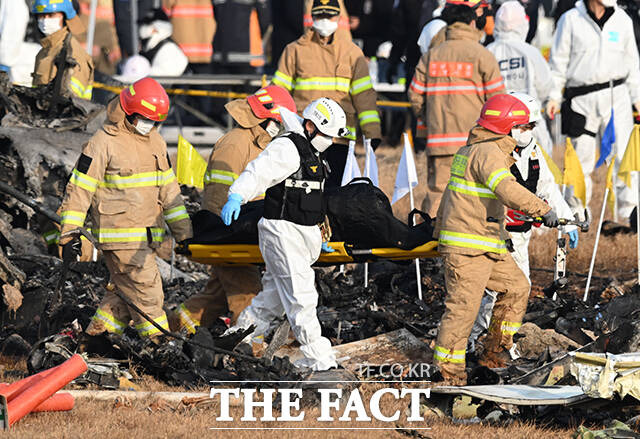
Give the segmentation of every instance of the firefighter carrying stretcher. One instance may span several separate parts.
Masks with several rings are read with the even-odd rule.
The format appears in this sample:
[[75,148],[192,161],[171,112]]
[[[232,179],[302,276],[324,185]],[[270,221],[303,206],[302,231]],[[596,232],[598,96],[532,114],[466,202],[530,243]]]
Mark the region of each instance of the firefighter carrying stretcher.
[[[238,125],[219,140],[212,151],[204,178],[205,185],[202,208],[220,216],[223,207],[227,200],[229,188],[246,168],[282,130],[282,119],[279,112],[282,106],[295,113],[296,107],[293,99],[285,89],[272,85],[259,90],[246,99],[238,99],[226,104],[225,108]],[[195,334],[195,328],[201,325],[208,327],[219,317],[231,312],[231,323],[234,324],[240,314],[261,289],[260,270],[256,266],[219,266],[211,268],[211,276],[204,290],[190,297],[169,317],[171,329],[184,330]],[[254,200],[265,198],[264,194],[260,194]]]
[[476,126],[470,131],[467,145],[459,149],[453,160],[450,179],[438,211],[435,235],[439,242],[438,250],[444,259],[447,294],[444,312],[434,351],[434,363],[440,367],[445,383],[456,385],[466,385],[465,359],[467,340],[478,312],[485,287],[498,293],[491,324],[480,363],[489,367],[503,367],[513,343],[513,336],[519,329],[528,302],[529,282],[510,254],[508,248],[508,234],[505,229],[504,218],[505,205],[535,217],[541,216],[546,227],[558,226],[558,217],[551,207],[517,182],[509,169],[515,161],[511,155],[519,138],[532,129],[538,117],[526,103],[512,95],[500,94],[489,99],[483,107]]
[[[192,237],[192,225],[181,196],[179,186],[170,164],[165,142],[157,131],[157,125],[166,119],[169,108],[169,99],[163,87],[152,78],[145,78],[124,89],[107,107],[107,122],[85,145],[69,180],[61,208],[61,232],[60,243],[63,247],[63,256],[80,252],[79,241],[74,233],[75,229],[83,226],[89,209],[93,225],[91,231],[98,243],[111,277],[110,283],[162,327],[168,329],[167,317],[163,309],[164,296],[154,251],[164,240],[166,223],[178,243]],[[106,331],[121,334],[131,319],[141,337],[154,337],[160,335],[160,331],[138,313],[131,309],[112,291],[107,291],[85,333],[95,335]]]

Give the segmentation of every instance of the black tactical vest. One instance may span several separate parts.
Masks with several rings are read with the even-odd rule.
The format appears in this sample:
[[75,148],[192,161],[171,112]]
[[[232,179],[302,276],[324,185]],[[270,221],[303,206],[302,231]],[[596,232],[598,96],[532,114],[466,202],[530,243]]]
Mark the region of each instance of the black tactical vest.
[[[527,180],[524,180],[516,164],[511,165],[510,171],[514,176],[519,184],[523,186],[535,195],[537,190],[537,187],[540,175],[540,166],[537,154],[535,159],[529,158],[529,171]],[[527,222],[518,226],[507,226],[506,229],[510,232],[525,232],[531,229],[533,223]]]
[[324,221],[325,215],[323,197],[324,182],[326,177],[323,163],[317,151],[303,135],[291,132],[283,135],[292,141],[297,148],[300,158],[300,166],[297,171],[280,183],[266,190],[263,216],[267,219],[283,219],[301,225],[315,225]]

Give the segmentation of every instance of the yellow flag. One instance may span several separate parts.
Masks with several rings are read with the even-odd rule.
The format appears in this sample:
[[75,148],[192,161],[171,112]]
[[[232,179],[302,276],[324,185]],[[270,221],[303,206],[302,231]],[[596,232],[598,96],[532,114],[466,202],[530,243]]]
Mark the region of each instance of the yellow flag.
[[627,186],[631,188],[631,172],[636,171],[640,171],[640,125],[634,125],[630,138],[618,171],[618,178],[624,181]]
[[192,186],[202,189],[203,185],[204,175],[207,167],[207,163],[197,151],[185,138],[180,135],[178,143],[177,162],[177,179],[180,184]]
[[607,200],[610,209],[613,211],[615,206],[615,191],[613,182],[614,166],[615,161],[612,157],[608,170],[606,178],[606,186],[609,190]]
[[541,153],[545,160],[554,178],[555,183],[559,185],[562,184],[563,180],[562,174],[560,170],[553,160],[542,147],[537,148]]
[[563,184],[570,186],[573,186],[574,196],[580,199],[586,207],[586,189],[584,176],[580,162],[569,138],[567,136],[564,160],[564,167]]

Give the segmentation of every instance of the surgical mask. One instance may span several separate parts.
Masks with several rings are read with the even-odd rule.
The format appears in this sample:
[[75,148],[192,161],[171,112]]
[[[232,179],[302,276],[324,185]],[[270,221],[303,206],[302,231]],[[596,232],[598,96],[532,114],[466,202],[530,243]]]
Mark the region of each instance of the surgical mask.
[[528,130],[524,131],[518,128],[512,128],[511,135],[514,139],[519,147],[525,147],[529,145],[533,140],[533,134],[532,130]]
[[324,136],[319,133],[315,133],[317,134],[312,138],[310,142],[315,149],[321,153],[325,151],[328,147],[332,145],[333,141],[331,137]]
[[617,0],[600,0],[603,6],[606,7],[613,7],[617,4]]
[[323,37],[327,37],[331,35],[336,31],[338,27],[338,23],[325,18],[326,19],[313,20],[313,28],[319,35]]
[[135,129],[142,135],[148,135],[155,125],[155,122],[150,120],[144,119],[138,119],[138,120],[135,125]]
[[58,31],[62,28],[60,18],[56,17],[49,18],[44,18],[38,19],[38,28],[44,35],[48,36]]
[[281,125],[276,122],[272,120],[270,120],[267,124],[265,128],[265,131],[269,134],[271,138],[275,138],[278,134],[279,135],[282,129]]

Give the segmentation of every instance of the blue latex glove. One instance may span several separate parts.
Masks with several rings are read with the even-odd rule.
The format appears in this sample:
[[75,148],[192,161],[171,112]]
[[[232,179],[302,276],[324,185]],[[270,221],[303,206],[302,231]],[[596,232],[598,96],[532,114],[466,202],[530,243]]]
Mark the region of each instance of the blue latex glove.
[[223,207],[221,216],[225,225],[229,226],[232,222],[238,218],[241,208],[242,197],[237,194],[232,193],[229,194],[227,203]]
[[327,242],[323,242],[322,245],[322,249],[321,247],[322,252],[327,253],[332,253],[336,250],[329,246]]
[[573,249],[577,248],[579,239],[579,235],[577,230],[573,230],[573,231],[568,232],[569,240],[569,245],[571,249]]
[[60,8],[59,11],[64,13],[66,17],[67,21],[73,18],[77,15],[71,0],[67,0],[69,1],[64,1],[60,4]]

